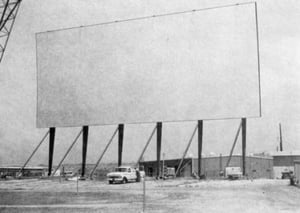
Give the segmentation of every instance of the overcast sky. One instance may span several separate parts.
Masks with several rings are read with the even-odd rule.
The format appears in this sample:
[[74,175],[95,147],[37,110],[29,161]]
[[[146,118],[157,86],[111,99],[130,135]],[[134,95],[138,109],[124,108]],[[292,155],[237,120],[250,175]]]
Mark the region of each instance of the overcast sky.
[[[101,1],[89,0],[62,0],[58,2],[53,0],[24,0],[21,5],[0,69],[0,165],[22,164],[48,129],[36,129],[36,99],[37,95],[36,72],[36,56],[35,33],[62,28],[73,27],[129,18],[216,6],[247,1],[217,0],[202,1],[191,0],[187,1],[179,0],[139,0],[105,0]],[[300,3],[295,0],[263,0],[257,1],[258,9],[261,65],[262,117],[255,119],[248,119],[247,134],[247,153],[270,151],[274,151],[279,143],[279,135],[278,124],[282,124],[284,150],[293,150],[300,149],[298,141],[300,137],[300,83],[300,27],[298,23],[300,19]],[[215,153],[225,155],[229,153],[240,120],[227,120],[225,121],[204,121],[204,139],[203,150],[204,154]],[[163,125],[163,150],[166,154],[166,158],[181,157],[190,136],[197,122],[188,122],[186,123],[169,123]],[[155,124],[146,124],[125,126],[124,150],[124,161],[136,161]],[[116,126],[98,126],[90,128],[90,139],[88,147],[88,164],[96,161]],[[55,157],[54,164],[58,162],[76,135],[80,128],[58,128],[57,133],[57,138],[55,146]],[[47,162],[48,147],[46,142],[33,159],[31,163],[33,165]],[[65,161],[69,162],[81,162],[81,140]],[[117,140],[109,149],[104,161],[116,162],[117,158]],[[155,140],[153,140],[146,154],[145,159],[155,159]],[[196,156],[197,145],[195,137],[188,156]],[[241,144],[240,139],[234,153],[241,153]]]

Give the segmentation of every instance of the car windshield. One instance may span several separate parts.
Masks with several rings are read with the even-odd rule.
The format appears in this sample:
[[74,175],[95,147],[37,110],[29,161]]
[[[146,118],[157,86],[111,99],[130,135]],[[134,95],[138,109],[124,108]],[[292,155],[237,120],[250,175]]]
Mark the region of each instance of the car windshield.
[[127,168],[115,168],[115,171],[118,172],[127,172]]

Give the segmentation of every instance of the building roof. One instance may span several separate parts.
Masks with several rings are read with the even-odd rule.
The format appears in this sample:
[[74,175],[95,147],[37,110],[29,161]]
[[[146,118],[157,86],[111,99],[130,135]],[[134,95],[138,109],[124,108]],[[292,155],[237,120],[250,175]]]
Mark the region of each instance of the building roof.
[[[251,158],[266,159],[271,160],[274,158],[271,156],[262,156],[250,155],[246,155],[246,158]],[[219,159],[220,157],[224,158],[228,158],[230,156],[228,155],[223,155],[221,156],[202,156],[202,159],[211,159],[215,158]],[[171,159],[164,159],[164,161],[179,161],[182,159],[180,158],[175,158]],[[142,163],[146,163],[144,162],[151,163],[155,163],[158,161],[154,160],[146,160],[144,161],[139,162]],[[199,158],[191,157],[188,157],[184,158],[184,160],[196,160]],[[232,157],[241,157],[243,156],[239,154],[236,154],[232,155]],[[159,161],[163,161],[162,159]]]
[[275,155],[275,157],[278,156],[300,156],[300,150],[295,150],[291,151],[271,152],[270,151],[270,155],[274,157]]

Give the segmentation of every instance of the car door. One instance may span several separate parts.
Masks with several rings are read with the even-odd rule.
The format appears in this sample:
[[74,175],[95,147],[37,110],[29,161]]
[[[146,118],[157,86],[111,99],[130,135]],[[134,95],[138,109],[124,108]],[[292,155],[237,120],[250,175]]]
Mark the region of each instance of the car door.
[[127,172],[128,170],[128,179],[131,180],[133,179],[132,174],[132,169],[130,168],[128,168]]

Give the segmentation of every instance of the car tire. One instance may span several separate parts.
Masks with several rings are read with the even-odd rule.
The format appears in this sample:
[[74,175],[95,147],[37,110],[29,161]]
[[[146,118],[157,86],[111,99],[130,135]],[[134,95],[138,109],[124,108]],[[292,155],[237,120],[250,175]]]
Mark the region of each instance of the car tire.
[[107,183],[112,184],[113,184],[113,181],[110,181]]
[[124,177],[122,181],[122,185],[123,184],[127,183],[127,179]]

